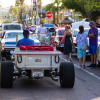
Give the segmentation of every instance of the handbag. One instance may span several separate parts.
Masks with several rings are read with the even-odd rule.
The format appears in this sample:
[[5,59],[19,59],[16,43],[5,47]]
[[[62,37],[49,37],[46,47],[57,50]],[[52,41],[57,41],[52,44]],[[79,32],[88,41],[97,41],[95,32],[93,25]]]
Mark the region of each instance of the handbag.
[[82,50],[85,51],[87,50],[87,46],[85,45],[84,44]]

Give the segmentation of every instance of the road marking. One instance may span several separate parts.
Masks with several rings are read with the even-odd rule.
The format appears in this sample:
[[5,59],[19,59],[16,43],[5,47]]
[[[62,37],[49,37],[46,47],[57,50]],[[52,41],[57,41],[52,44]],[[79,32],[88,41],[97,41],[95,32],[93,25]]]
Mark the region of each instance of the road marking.
[[[79,68],[90,75],[98,79],[99,81],[100,79],[100,77],[99,77],[92,73],[84,69],[79,67],[78,65],[74,64],[75,67]],[[71,62],[67,60],[60,56],[61,60],[62,59],[66,62]]]

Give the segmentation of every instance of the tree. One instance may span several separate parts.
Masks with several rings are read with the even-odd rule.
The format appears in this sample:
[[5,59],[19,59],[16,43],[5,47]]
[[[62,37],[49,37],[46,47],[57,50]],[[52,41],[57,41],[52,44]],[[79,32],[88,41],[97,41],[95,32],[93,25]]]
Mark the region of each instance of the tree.
[[84,17],[88,17],[89,22],[91,20],[96,21],[98,15],[99,17],[100,13],[100,4],[99,0],[62,0],[63,6],[64,4],[66,8],[71,9],[75,9],[75,11],[80,12]]
[[18,11],[17,7],[14,6],[13,9],[13,17],[17,17],[18,15]]
[[[47,5],[46,4],[45,9],[47,13],[49,11],[53,13],[53,19],[55,19],[55,13],[57,10],[57,9],[54,4],[55,3],[52,3]],[[55,24],[55,20],[53,20],[53,24]]]
[[23,5],[25,0],[16,0],[15,5],[15,6],[19,7],[19,16],[20,14],[19,18],[21,21],[22,24],[22,17],[23,9]]
[[7,19],[2,23],[10,23],[10,21],[11,20]]
[[41,22],[45,23],[45,19],[43,18],[41,18]]

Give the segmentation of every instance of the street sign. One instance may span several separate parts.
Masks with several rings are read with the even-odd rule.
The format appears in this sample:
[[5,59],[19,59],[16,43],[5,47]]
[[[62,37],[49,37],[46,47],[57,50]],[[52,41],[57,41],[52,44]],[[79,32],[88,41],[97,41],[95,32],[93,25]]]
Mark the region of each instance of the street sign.
[[49,20],[52,16],[52,13],[51,12],[47,12],[46,15],[46,16]]

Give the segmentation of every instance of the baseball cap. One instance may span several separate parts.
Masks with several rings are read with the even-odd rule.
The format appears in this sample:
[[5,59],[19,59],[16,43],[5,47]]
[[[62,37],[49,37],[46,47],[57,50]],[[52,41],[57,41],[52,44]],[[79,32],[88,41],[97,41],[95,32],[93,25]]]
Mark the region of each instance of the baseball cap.
[[29,34],[29,30],[25,29],[23,32],[23,34]]
[[93,25],[95,23],[92,21],[90,21],[89,26]]

